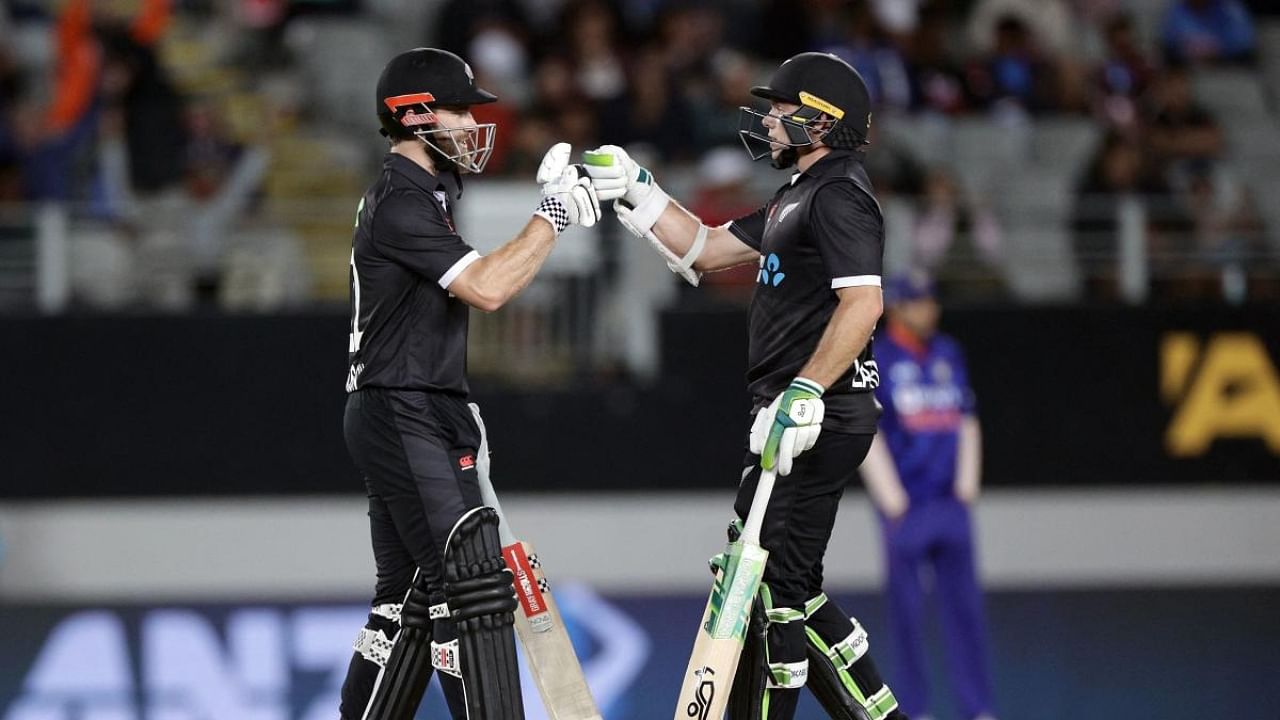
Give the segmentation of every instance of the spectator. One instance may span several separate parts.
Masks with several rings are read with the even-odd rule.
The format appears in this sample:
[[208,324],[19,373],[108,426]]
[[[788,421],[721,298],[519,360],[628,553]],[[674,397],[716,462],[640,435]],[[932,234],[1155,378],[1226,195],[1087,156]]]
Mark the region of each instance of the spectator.
[[434,41],[433,46],[458,54],[466,53],[472,40],[485,23],[499,23],[510,27],[529,28],[529,19],[521,0],[449,0],[440,6],[440,10],[433,20],[432,26]]
[[[0,202],[14,202],[25,199],[25,190],[22,175],[23,160],[26,150],[25,143],[20,136],[20,112],[24,91],[21,73],[5,48],[0,47]],[[0,32],[4,22],[0,19]]]
[[[189,233],[190,212],[185,191],[188,139],[184,100],[173,85],[152,48],[118,28],[103,31],[104,56],[101,76],[102,116],[99,127],[99,159],[103,208],[127,239],[132,259],[128,267],[145,304],[172,311],[188,309],[196,298],[196,269]],[[127,285],[128,276],[118,279]]]
[[1005,281],[1003,277],[1002,231],[996,216],[986,204],[965,196],[954,179],[942,169],[934,168],[926,174],[922,204],[913,239],[912,265],[937,278],[942,296],[989,300],[1004,297]]
[[618,22],[611,8],[601,0],[572,0],[562,9],[560,27],[567,28],[571,58],[573,63],[575,84],[585,97],[595,103],[607,102],[623,95],[627,88],[627,79],[618,39]]
[[89,0],[70,0],[58,13],[55,27],[56,61],[50,102],[37,119],[22,123],[30,129],[25,138],[27,159],[24,175],[27,197],[33,200],[67,200],[78,194],[74,174],[79,159],[90,146],[97,120],[94,103],[99,81],[101,53],[92,31],[93,17]]
[[495,94],[507,99],[508,104],[526,105],[531,101],[528,79],[530,72],[529,54],[525,43],[524,36],[520,29],[501,22],[492,21],[484,23],[476,33],[468,47],[468,56],[478,84],[482,75],[485,79],[484,87],[495,87]]
[[882,27],[896,37],[906,37],[917,31],[920,24],[922,12],[925,0],[870,0],[877,20]]
[[1118,267],[1119,236],[1121,229],[1120,212],[1125,207],[1141,210],[1146,224],[1141,228],[1149,256],[1166,256],[1165,251],[1175,246],[1175,238],[1188,232],[1189,222],[1160,173],[1153,171],[1141,145],[1120,133],[1114,132],[1107,135],[1077,190],[1072,219],[1075,255],[1084,277],[1087,298],[1113,302],[1120,297]]
[[1223,153],[1223,139],[1221,131],[1209,111],[1193,100],[1189,71],[1181,67],[1171,67],[1160,77],[1154,92],[1154,101],[1148,110],[1149,124],[1148,138],[1155,163],[1171,182],[1189,162],[1215,164]]
[[184,176],[187,138],[184,114],[184,102],[160,63],[154,49],[119,31],[109,31],[104,34],[105,53],[102,82],[102,90],[106,112],[114,116],[112,121],[123,133],[128,153],[130,186],[135,192],[152,193],[165,190],[181,182]]
[[695,136],[688,125],[693,114],[676,81],[666,67],[664,50],[659,46],[649,45],[637,51],[632,64],[627,95],[609,103],[603,108],[601,124],[610,129],[609,136],[617,144],[625,146],[641,143],[652,146],[663,162],[686,160],[693,156]]
[[873,122],[868,135],[869,146],[875,151],[866,153],[863,164],[879,196],[885,198],[901,195],[914,199],[923,193],[925,171],[918,159],[909,149],[890,135],[886,135],[879,124]]
[[1075,51],[1075,31],[1071,8],[1065,0],[978,0],[970,14],[967,30],[971,49],[978,54],[986,54],[995,50],[1000,41],[1000,27],[1010,17],[1020,21],[1037,40],[1038,44],[1050,55],[1064,58]]
[[932,571],[952,683],[964,720],[992,720],[993,702],[981,588],[978,581],[971,509],[978,496],[981,477],[981,432],[963,353],[954,339],[937,332],[939,311],[930,282],[923,275],[894,277],[886,286],[887,330],[876,338],[881,381],[875,395],[883,409],[879,431],[862,467],[863,477],[881,520],[886,560],[886,595],[898,663],[894,687],[902,710],[913,718],[929,717],[930,706],[924,650],[924,571]]
[[566,55],[554,54],[545,57],[538,63],[534,71],[533,80],[534,91],[532,101],[532,109],[540,112],[553,113],[562,106],[586,101],[579,90],[574,75],[572,63]]
[[1238,62],[1252,60],[1255,43],[1254,28],[1247,10],[1238,0],[1176,0],[1170,7],[1166,15],[1162,31],[1162,45],[1170,62]]
[[[723,146],[711,150],[703,155],[698,167],[698,183],[689,209],[706,224],[713,227],[747,215],[759,207],[762,200],[750,189],[751,162],[740,146]],[[727,270],[706,274],[703,278],[702,287],[712,290],[718,297],[744,305],[748,302],[757,282],[758,268],[753,264],[745,264]]]
[[542,158],[550,147],[560,140],[555,125],[555,116],[545,111],[524,112],[518,121],[510,152],[503,167],[507,174],[518,176],[529,176],[536,173]]
[[289,3],[285,0],[241,0],[235,5],[233,16],[238,26],[235,34],[240,46],[237,50],[237,64],[256,72],[286,65],[289,59],[283,36],[289,14]]
[[1265,277],[1269,275],[1274,283],[1274,261],[1268,261],[1264,229],[1247,191],[1224,179],[1217,177],[1208,165],[1193,166],[1178,194],[1180,202],[1189,219],[1187,231],[1163,250],[1169,257],[1156,265],[1167,269],[1167,277],[1156,277],[1153,289],[1157,299],[1172,300],[1228,301],[1237,304],[1245,300],[1250,291],[1266,287]]
[[910,77],[905,60],[900,50],[879,24],[869,5],[865,2],[857,2],[850,8],[846,24],[846,37],[839,42],[823,49],[842,58],[857,70],[866,83],[873,105],[880,108],[907,110],[912,105]]
[[949,51],[947,17],[938,8],[930,7],[922,13],[918,29],[909,41],[909,70],[913,102],[912,110],[951,115],[959,113],[965,107],[965,92],[963,75]]
[[192,105],[187,114],[186,123],[190,139],[187,145],[185,173],[187,209],[187,242],[191,257],[198,300],[211,301],[220,293],[225,260],[239,221],[258,197],[268,160],[266,149],[244,144],[233,136],[216,107],[207,102]]
[[754,40],[748,47],[763,55],[765,59],[781,61],[800,52],[811,50],[820,43],[823,21],[831,19],[816,6],[822,4],[813,0],[763,0],[759,12],[759,20]]
[[661,42],[665,50],[669,70],[684,78],[694,75],[705,76],[710,74],[713,55],[723,44],[723,14],[708,4],[695,3],[683,4],[672,3],[663,11],[659,25]]
[[1147,91],[1153,80],[1153,69],[1138,44],[1132,17],[1125,13],[1119,13],[1107,20],[1104,28],[1105,44],[1105,57],[1096,72],[1094,81],[1097,92],[1096,115],[1103,123],[1122,129],[1133,129],[1140,120],[1138,101]]
[[1046,60],[1027,24],[1015,15],[1006,15],[999,20],[996,27],[996,39],[992,53],[971,66],[967,76],[969,92],[979,106],[991,109],[996,115],[1018,117],[1056,109],[1054,67]]
[[739,107],[749,102],[749,89],[755,82],[755,66],[751,59],[731,49],[720,49],[709,61],[711,76],[708,90],[700,93],[686,88],[685,98],[693,115],[699,147],[716,147],[722,145],[736,145],[740,142],[737,130],[739,121]]

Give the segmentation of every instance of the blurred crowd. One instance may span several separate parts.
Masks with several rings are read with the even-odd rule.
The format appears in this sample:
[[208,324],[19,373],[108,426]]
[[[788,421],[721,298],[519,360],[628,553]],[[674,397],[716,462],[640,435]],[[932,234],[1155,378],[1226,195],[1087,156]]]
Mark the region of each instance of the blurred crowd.
[[[416,42],[450,49],[470,60],[480,84],[497,92],[501,102],[477,108],[477,118],[500,125],[489,174],[528,177],[551,142],[621,144],[665,172],[687,172],[694,186],[688,200],[710,222],[725,221],[763,199],[743,154],[728,153],[737,143],[737,107],[750,99],[747,91],[783,59],[802,50],[827,50],[849,61],[865,78],[877,107],[868,165],[880,193],[909,203],[911,211],[892,237],[905,245],[904,262],[935,273],[945,295],[991,301],[1010,297],[1007,257],[1011,238],[997,199],[966,182],[958,169],[896,142],[881,126],[904,116],[948,122],[974,117],[1011,129],[1046,118],[1087,118],[1099,130],[1092,157],[1080,159],[1068,225],[1085,299],[1118,299],[1116,259],[1127,199],[1141,199],[1155,298],[1263,298],[1267,285],[1245,276],[1274,252],[1250,190],[1230,176],[1221,121],[1195,99],[1191,79],[1201,67],[1251,67],[1260,55],[1255,23],[1271,4],[1241,0],[666,0],[447,0],[427,5]],[[58,4],[12,0],[0,14],[0,201],[68,200],[87,205],[95,217],[136,240],[130,251],[187,271],[153,298],[182,308],[205,297],[227,299],[228,259],[245,223],[271,195],[273,168],[294,160],[282,137],[293,131],[291,96],[300,92],[295,74],[309,60],[289,51],[289,24],[314,13],[395,18],[396,0],[66,0]],[[179,20],[222,23],[229,35],[215,63],[235,70],[238,82],[268,108],[246,120],[244,94],[174,76],[166,35]],[[44,73],[33,72],[15,28],[43,28],[55,49]],[[272,305],[306,292],[300,273],[286,274],[240,303]],[[268,256],[295,265],[307,231],[300,242],[288,240],[290,226],[252,237],[276,239]],[[753,272],[710,278],[711,284],[734,298],[749,292]],[[273,264],[241,241],[249,271]],[[162,258],[179,250],[187,260],[168,264]],[[153,281],[166,273],[152,269],[141,274]]]

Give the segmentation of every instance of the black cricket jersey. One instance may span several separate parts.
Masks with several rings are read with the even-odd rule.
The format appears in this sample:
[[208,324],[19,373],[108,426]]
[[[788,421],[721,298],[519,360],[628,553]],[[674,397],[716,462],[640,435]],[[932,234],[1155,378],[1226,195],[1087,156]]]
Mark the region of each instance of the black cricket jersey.
[[447,291],[448,285],[480,255],[456,233],[451,209],[462,191],[459,177],[450,172],[433,175],[403,155],[387,153],[380,177],[365,193],[358,207],[350,260],[351,314],[347,392],[368,387],[438,391],[466,396],[468,387],[465,375],[469,307]]
[[[784,390],[812,356],[838,304],[837,288],[881,285],[884,236],[882,216],[870,182],[856,153],[835,149],[805,171],[795,173],[764,207],[732,222],[729,228],[738,238],[761,253],[760,266],[749,312],[748,386],[758,403],[768,402]],[[823,395],[827,410],[823,426],[840,432],[858,433],[875,432],[880,410],[871,391],[880,383],[870,341],[852,365]]]

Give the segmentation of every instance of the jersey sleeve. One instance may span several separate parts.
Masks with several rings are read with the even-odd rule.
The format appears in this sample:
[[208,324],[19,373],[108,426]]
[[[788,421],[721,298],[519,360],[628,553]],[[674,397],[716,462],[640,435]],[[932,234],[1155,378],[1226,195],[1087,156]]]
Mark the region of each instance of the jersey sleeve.
[[829,273],[832,289],[863,286],[881,286],[884,234],[882,217],[877,202],[850,181],[837,181],[825,185],[816,191],[811,207],[810,225],[813,238]]
[[436,282],[445,290],[473,262],[481,256],[457,234],[432,199],[419,193],[397,192],[384,199],[378,209],[372,234],[375,247],[392,261],[424,277]]
[[736,237],[754,250],[759,251],[761,247],[767,216],[768,204],[749,214],[733,220],[729,225],[729,230]]

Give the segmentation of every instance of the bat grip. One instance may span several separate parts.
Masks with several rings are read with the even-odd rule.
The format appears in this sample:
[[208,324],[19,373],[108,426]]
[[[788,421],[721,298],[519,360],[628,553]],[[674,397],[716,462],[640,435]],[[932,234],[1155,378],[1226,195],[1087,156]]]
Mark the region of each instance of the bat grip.
[[749,512],[744,524],[742,539],[744,544],[759,545],[760,533],[764,517],[772,492],[776,477],[776,470],[766,470],[762,469]]
[[[499,517],[499,534],[501,544],[506,547],[514,543],[516,539],[509,527],[508,521],[502,509],[487,472],[477,472],[482,503],[494,509]],[[483,450],[488,452],[487,447]]]

